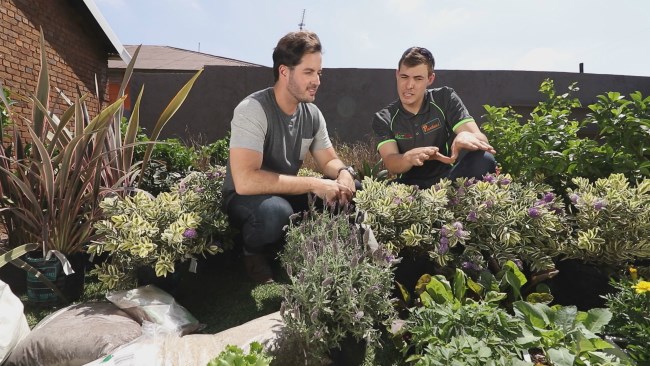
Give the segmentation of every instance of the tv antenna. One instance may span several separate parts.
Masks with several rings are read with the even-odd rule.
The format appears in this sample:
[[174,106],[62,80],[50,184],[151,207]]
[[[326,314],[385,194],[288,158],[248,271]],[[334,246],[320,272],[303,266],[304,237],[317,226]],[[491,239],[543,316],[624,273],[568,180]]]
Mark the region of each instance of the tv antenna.
[[301,22],[297,25],[299,25],[299,30],[302,31],[304,26],[305,26],[304,20],[305,18],[305,10],[307,9],[303,9]]

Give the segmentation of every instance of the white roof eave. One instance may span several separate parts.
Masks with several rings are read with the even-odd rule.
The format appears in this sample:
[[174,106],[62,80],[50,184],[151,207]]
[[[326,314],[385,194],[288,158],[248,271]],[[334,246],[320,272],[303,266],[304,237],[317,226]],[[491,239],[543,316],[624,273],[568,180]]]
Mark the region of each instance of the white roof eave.
[[120,41],[117,36],[113,31],[106,19],[104,18],[99,9],[96,5],[93,0],[83,0],[85,4],[94,17],[97,22],[100,26],[107,37],[115,48],[121,59],[127,64],[129,64],[131,60],[131,56],[127,50]]

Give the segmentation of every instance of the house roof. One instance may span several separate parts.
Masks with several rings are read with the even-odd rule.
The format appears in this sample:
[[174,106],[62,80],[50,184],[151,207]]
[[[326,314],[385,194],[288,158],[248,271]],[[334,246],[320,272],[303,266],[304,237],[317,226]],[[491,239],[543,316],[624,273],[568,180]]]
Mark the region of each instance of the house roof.
[[[164,70],[198,70],[207,65],[232,66],[264,66],[261,65],[209,54],[167,46],[146,45],[142,45],[135,64],[135,69]],[[126,68],[127,63],[119,60],[109,60],[109,69],[113,69]],[[128,52],[133,55],[138,46],[134,45],[126,45],[125,47]]]
[[119,40],[117,36],[113,31],[106,19],[104,18],[99,9],[96,5],[93,0],[82,0],[88,10],[89,11],[108,39],[113,48],[112,52],[113,51],[120,57],[122,61],[127,63],[131,61],[131,56]]

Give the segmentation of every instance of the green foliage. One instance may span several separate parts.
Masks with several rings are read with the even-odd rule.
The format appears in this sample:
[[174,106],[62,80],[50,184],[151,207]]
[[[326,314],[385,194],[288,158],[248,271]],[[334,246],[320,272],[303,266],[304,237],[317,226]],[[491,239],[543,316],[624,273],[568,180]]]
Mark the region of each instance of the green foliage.
[[521,301],[514,303],[515,315],[525,326],[518,342],[528,348],[541,348],[545,353],[549,361],[554,365],[606,365],[631,364],[627,356],[621,353],[616,355],[607,351],[614,350],[615,346],[597,335],[610,320],[612,316],[610,310],[597,308],[585,312],[579,311],[573,306],[562,307],[558,305],[551,307],[544,304],[534,304]]
[[363,181],[363,190],[356,193],[355,200],[358,210],[366,214],[366,222],[372,229],[377,240],[387,246],[389,250],[397,254],[403,249],[409,247],[421,252],[428,252],[441,263],[445,263],[448,259],[449,248],[463,242],[463,236],[452,236],[441,248],[440,237],[440,231],[442,226],[453,221],[451,213],[446,207],[448,201],[446,192],[450,185],[448,181],[426,190],[420,190],[415,186],[385,182],[366,177]]
[[[556,94],[553,81],[547,79],[541,84],[540,91],[547,99],[539,103],[525,122],[511,107],[484,106],[487,113],[482,128],[499,154],[499,162],[503,170],[524,181],[542,180],[553,187],[558,194],[563,194],[575,177],[584,177],[591,181],[617,173],[624,173],[631,181],[650,175],[650,152],[647,147],[650,135],[650,98],[643,98],[639,92],[631,94],[631,100],[626,100],[618,92],[598,96],[598,102],[587,107],[592,111],[582,122],[572,118],[572,113],[581,103],[570,95],[578,90],[574,83],[569,88],[569,93]],[[578,137],[578,133],[592,123],[599,129],[599,141]]]
[[[455,182],[456,189],[449,189],[449,207],[467,234],[463,256],[467,262],[480,257],[482,253],[496,260],[494,271],[498,271],[507,260],[522,261],[530,266],[533,271],[547,270],[555,267],[551,258],[558,253],[548,253],[547,248],[566,242],[570,236],[570,227],[567,223],[566,213],[562,202],[546,185],[540,184],[515,182],[508,174],[495,176],[486,176],[483,181],[460,178]],[[490,263],[473,263],[485,268]]]
[[[34,95],[29,99],[33,105],[32,116],[26,125],[33,147],[29,150],[15,127],[10,146],[3,145],[0,151],[0,177],[1,209],[3,223],[8,234],[11,247],[34,242],[41,244],[43,251],[56,250],[66,255],[81,251],[93,237],[93,225],[100,215],[98,203],[101,197],[109,192],[122,194],[133,189],[141,168],[146,170],[150,153],[148,149],[140,162],[134,164],[132,151],[139,122],[139,109],[142,92],[138,97],[124,135],[119,129],[123,111],[124,90],[132,72],[139,47],[127,68],[117,101],[99,112],[93,119],[88,115],[86,104],[89,94],[77,97],[67,110],[60,116],[56,116],[49,109],[50,84],[44,37],[41,33],[41,51],[39,79]],[[154,129],[153,141],[183,102],[201,71],[198,71],[185,85],[164,110]],[[11,105],[1,92],[4,107],[12,121],[18,121],[20,117],[11,113]]]
[[230,131],[228,131],[227,135],[223,138],[204,146],[201,146],[199,154],[202,158],[203,162],[211,165],[218,165],[225,166],[227,163],[229,155]]
[[248,354],[245,354],[241,348],[233,345],[227,345],[224,351],[221,352],[216,358],[211,360],[206,366],[269,366],[274,358],[265,353],[262,345],[258,342],[252,342],[250,345],[250,350]]
[[175,272],[175,264],[198,255],[215,254],[231,244],[231,234],[226,215],[220,210],[221,198],[221,188],[224,177],[223,167],[209,172],[193,172],[169,192],[160,193],[156,198],[142,191],[124,198],[114,197],[104,199],[101,204],[105,217],[95,225],[99,238],[89,246],[88,251],[95,254],[109,253],[109,260],[99,265],[92,271],[108,289],[132,285],[136,269],[141,266],[152,266],[159,277]]
[[[639,362],[639,364],[646,364],[650,362],[650,351],[648,348],[648,341],[650,338],[650,282],[642,280],[644,278],[636,278],[636,269],[632,269],[634,274],[631,278],[623,278],[611,281],[612,286],[616,288],[616,293],[606,295],[607,305],[613,315],[611,320],[605,328],[606,334],[622,338],[622,340],[625,344],[625,348],[631,358]],[[645,291],[635,289],[640,283],[645,286]]]
[[560,245],[556,250],[569,258],[576,258],[588,262],[610,266],[616,269],[621,269],[626,267],[628,263],[638,260],[650,258],[650,179],[645,179],[632,188],[623,174],[614,174],[606,178],[599,179],[591,183],[585,178],[575,178],[573,181],[577,188],[568,190],[569,196],[575,208],[574,216],[577,235],[577,242],[570,245]]
[[300,223],[292,223],[288,230],[285,248],[280,258],[290,277],[291,282],[288,286],[281,312],[286,325],[283,331],[297,350],[292,352],[301,357],[307,357],[299,363],[317,364],[322,361],[328,350],[339,346],[340,342],[349,335],[358,340],[365,339],[371,345],[379,340],[381,329],[388,326],[395,317],[395,312],[389,299],[394,278],[391,269],[393,257],[381,246],[375,247],[366,244],[362,233],[357,225],[351,225],[346,214],[335,215],[329,212],[319,213],[312,212],[304,216]]
[[491,302],[469,300],[462,305],[452,306],[448,303],[433,302],[429,306],[417,309],[410,314],[408,330],[410,338],[403,348],[404,354],[413,353],[406,361],[419,365],[526,365],[519,361],[520,347],[518,343],[518,336],[520,329],[520,322],[512,317],[506,312],[495,304]]

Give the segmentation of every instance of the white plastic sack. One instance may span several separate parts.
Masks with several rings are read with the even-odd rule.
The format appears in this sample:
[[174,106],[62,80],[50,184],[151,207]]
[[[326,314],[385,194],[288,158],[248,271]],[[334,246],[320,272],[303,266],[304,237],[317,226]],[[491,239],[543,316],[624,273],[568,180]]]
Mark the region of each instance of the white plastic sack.
[[13,293],[7,284],[0,280],[0,365],[4,362],[14,347],[29,334],[30,330],[23,311],[23,303]]

